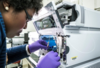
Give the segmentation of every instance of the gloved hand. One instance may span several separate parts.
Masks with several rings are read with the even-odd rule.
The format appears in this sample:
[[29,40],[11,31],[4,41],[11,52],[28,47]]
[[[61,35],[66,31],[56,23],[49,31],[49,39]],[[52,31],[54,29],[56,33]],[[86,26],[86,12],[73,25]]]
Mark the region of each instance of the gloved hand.
[[47,49],[47,42],[46,42],[43,40],[39,40],[33,43],[28,46],[29,48],[30,53],[31,53],[39,49]]
[[60,64],[59,59],[60,61],[60,57],[59,57],[57,52],[52,51],[48,53],[46,55],[40,59],[36,67],[39,68],[58,68]]

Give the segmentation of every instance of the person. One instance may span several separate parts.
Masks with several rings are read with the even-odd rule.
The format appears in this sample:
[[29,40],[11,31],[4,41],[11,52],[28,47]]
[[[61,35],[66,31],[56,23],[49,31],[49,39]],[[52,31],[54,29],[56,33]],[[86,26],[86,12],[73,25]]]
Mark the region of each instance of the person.
[[[35,51],[41,48],[42,49],[47,49],[47,43],[45,41],[41,40],[39,40],[29,45],[23,45],[7,49],[6,48],[6,37],[11,38],[13,38],[16,34],[18,37],[21,31],[22,33],[22,29],[26,29],[27,25],[27,23],[30,19],[31,20],[32,17],[35,13],[38,14],[38,11],[41,9],[42,5],[42,0],[0,0],[0,68],[5,68],[5,65],[8,64],[15,62],[26,57],[29,57],[30,54]],[[47,53],[40,61],[39,59],[38,65],[37,63],[36,68],[57,68],[60,64],[59,59],[60,61],[60,58],[56,52],[50,51],[52,52]],[[6,58],[8,59],[6,64]]]

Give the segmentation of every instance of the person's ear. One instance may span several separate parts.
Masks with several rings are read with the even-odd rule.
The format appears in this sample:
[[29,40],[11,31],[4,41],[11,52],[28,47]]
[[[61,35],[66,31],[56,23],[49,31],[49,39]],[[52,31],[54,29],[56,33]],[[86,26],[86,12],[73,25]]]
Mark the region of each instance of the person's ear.
[[3,5],[5,10],[8,11],[9,11],[9,4],[6,2],[4,2]]

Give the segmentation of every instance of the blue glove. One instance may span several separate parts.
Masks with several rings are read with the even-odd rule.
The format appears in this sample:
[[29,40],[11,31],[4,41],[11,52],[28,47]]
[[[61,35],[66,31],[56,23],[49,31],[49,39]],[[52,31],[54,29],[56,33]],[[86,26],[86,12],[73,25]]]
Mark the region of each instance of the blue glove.
[[60,58],[61,57],[59,57],[57,52],[52,51],[48,53],[46,55],[40,59],[36,67],[39,68],[58,68],[60,65],[60,61],[59,63]]

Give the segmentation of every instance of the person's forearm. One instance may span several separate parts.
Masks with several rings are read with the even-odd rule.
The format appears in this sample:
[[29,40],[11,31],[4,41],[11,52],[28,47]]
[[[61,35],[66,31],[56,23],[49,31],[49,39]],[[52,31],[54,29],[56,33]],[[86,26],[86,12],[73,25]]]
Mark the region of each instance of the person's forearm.
[[14,48],[7,49],[8,60],[8,64],[13,63],[24,58],[29,56],[26,51],[26,45],[21,45],[23,46],[12,47]]

